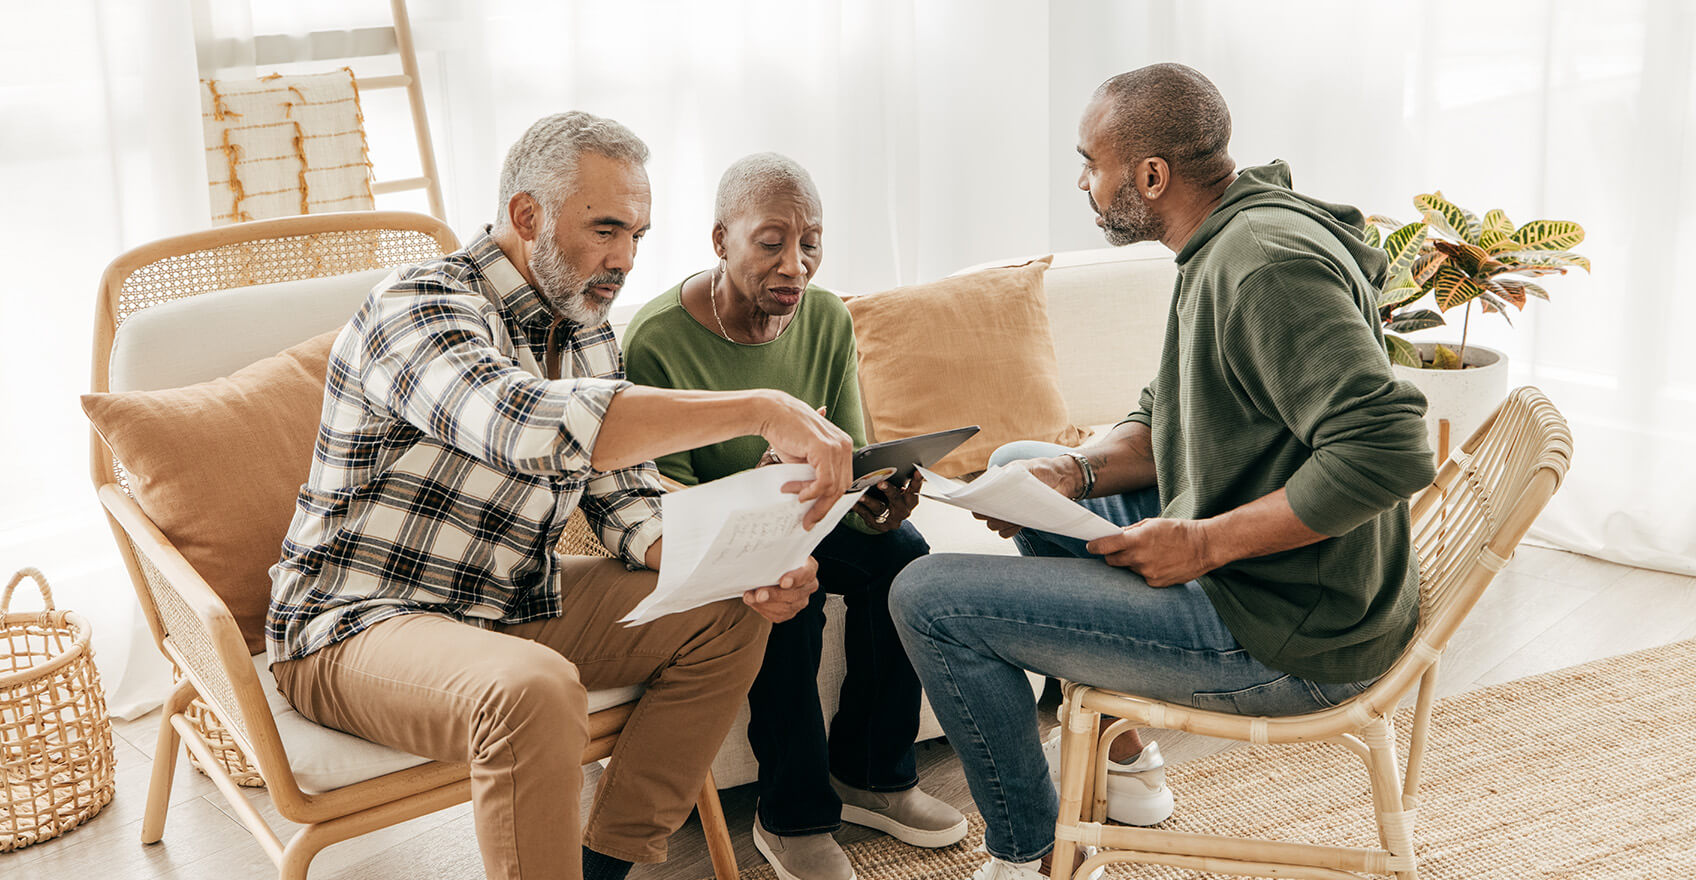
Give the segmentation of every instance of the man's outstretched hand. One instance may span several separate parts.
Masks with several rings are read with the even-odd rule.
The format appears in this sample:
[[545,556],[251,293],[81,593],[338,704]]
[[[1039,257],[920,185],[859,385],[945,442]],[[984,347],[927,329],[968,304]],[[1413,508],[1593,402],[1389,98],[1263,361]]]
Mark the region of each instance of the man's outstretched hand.
[[803,517],[803,527],[810,530],[823,519],[830,509],[848,490],[853,479],[851,456],[854,442],[845,432],[826,418],[822,407],[816,411],[786,394],[777,393],[770,396],[768,414],[762,425],[760,432],[780,460],[787,462],[805,462],[813,467],[816,476],[811,482],[786,484],[783,491],[797,491],[799,500],[814,503]]

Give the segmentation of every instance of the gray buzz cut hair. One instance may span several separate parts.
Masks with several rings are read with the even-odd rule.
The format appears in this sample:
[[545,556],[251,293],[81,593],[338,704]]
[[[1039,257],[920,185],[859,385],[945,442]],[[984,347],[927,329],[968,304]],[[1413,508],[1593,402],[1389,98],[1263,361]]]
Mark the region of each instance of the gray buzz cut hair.
[[1178,63],[1158,63],[1114,76],[1097,87],[1096,96],[1111,103],[1109,129],[1122,157],[1132,162],[1155,156],[1165,159],[1173,173],[1199,185],[1213,185],[1227,178],[1236,167],[1228,151],[1232,128],[1229,109],[1215,85],[1197,70]]
[[579,157],[585,152],[644,165],[650,156],[648,146],[630,130],[616,121],[580,111],[572,111],[544,117],[533,124],[508,151],[501,173],[496,227],[504,229],[510,224],[508,207],[516,193],[529,193],[542,204],[544,216],[551,216],[556,202],[574,182]]
[[795,160],[774,152],[765,152],[745,156],[733,162],[721,177],[715,202],[714,219],[716,224],[725,225],[773,193],[797,193],[810,199],[815,206],[823,208],[817,189],[809,173]]

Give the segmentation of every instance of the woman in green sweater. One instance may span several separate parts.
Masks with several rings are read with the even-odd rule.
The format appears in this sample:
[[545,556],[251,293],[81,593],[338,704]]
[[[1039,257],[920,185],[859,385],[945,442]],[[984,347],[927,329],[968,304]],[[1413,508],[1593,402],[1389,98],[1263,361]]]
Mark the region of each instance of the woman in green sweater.
[[[928,553],[928,544],[906,519],[917,502],[917,484],[878,486],[815,549],[821,587],[806,610],[772,630],[761,671],[749,695],[749,740],[760,767],[755,843],[783,880],[852,880],[853,868],[831,835],[843,819],[885,831],[915,846],[939,847],[962,840],[967,827],[962,813],[918,789],[913,745],[919,724],[920,684],[889,618],[888,595],[892,580],[908,563]],[[809,283],[822,259],[822,208],[808,172],[786,157],[768,153],[743,157],[726,171],[719,186],[711,241],[720,260],[712,269],[692,275],[643,307],[630,325],[625,346],[628,377],[639,384],[682,389],[780,389],[819,408],[861,446],[865,443],[851,318],[838,296]],[[771,461],[760,438],[750,436],[658,459],[664,475],[686,485],[710,481]],[[844,595],[846,671],[837,712],[827,733],[817,691],[826,591]]]

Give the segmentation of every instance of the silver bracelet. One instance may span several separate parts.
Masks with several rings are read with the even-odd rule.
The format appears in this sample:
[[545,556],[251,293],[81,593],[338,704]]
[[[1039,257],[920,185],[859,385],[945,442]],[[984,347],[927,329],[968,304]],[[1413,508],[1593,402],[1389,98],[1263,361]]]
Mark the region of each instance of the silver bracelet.
[[1072,499],[1079,500],[1089,497],[1095,485],[1096,479],[1092,464],[1084,454],[1073,451],[1067,451],[1062,454],[1072,458],[1078,463],[1082,476],[1082,487],[1080,493]]

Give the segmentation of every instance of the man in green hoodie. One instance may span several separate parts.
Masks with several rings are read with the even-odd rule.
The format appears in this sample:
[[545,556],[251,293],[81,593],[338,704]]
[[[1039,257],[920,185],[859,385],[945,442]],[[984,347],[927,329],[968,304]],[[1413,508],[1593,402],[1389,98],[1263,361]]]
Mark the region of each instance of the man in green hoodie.
[[[1231,119],[1223,99],[1206,77],[1180,64],[1158,64],[1114,77],[1098,88],[1080,123],[1081,187],[1113,245],[1156,239],[1176,253],[1178,272],[1159,369],[1134,410],[1102,440],[1077,450],[1025,442],[1000,449],[991,463],[1021,467],[1123,527],[1121,533],[1087,543],[990,521],[1004,535],[1016,534],[1022,558],[935,554],[905,568],[891,591],[893,617],[983,814],[989,860],[977,880],[1031,880],[1052,846],[1057,803],[1023,670],[1219,711],[1271,716],[1314,712],[1355,696],[1388,669],[1408,643],[1417,623],[1418,562],[1411,549],[1408,498],[1435,476],[1422,420],[1426,402],[1416,388],[1393,379],[1376,316],[1375,297],[1387,269],[1384,253],[1363,243],[1361,212],[1295,193],[1283,162],[1238,170],[1228,152]],[[1145,754],[1109,777],[1109,815],[1151,825],[1172,811],[1158,757]]]

